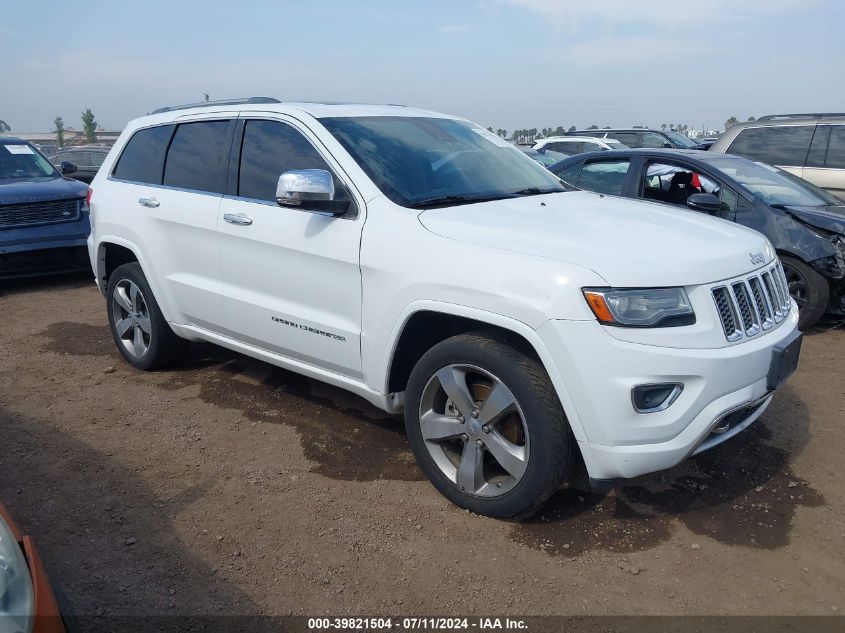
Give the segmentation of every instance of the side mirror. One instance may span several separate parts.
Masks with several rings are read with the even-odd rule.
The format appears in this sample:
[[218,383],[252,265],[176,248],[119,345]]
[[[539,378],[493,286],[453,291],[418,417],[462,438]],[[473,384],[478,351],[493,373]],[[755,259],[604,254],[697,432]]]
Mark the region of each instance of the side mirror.
[[60,171],[62,175],[68,175],[77,172],[77,166],[69,161],[62,161],[60,164]]
[[689,208],[693,210],[714,214],[722,210],[722,203],[717,196],[711,193],[697,193],[689,196],[686,203]]
[[351,203],[347,200],[335,200],[334,179],[328,171],[321,169],[308,169],[306,170],[294,170],[282,173],[279,178],[276,193],[276,201],[280,206],[291,207],[328,214],[334,216],[340,216],[347,212]]

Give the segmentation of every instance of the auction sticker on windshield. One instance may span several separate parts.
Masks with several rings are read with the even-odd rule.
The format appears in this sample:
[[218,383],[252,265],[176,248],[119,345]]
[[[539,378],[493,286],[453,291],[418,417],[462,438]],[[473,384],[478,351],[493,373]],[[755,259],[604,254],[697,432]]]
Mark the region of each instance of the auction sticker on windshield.
[[33,154],[32,150],[29,146],[21,144],[15,144],[13,145],[6,145],[4,146],[10,154]]

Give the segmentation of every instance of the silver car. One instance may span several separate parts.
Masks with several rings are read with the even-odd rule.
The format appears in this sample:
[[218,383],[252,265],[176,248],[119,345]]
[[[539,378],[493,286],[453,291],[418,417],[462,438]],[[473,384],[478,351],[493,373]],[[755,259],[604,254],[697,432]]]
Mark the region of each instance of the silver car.
[[828,191],[841,199],[845,200],[845,113],[829,114],[790,114],[765,116],[755,121],[733,125],[711,147],[709,151],[732,154],[779,167],[796,175]]

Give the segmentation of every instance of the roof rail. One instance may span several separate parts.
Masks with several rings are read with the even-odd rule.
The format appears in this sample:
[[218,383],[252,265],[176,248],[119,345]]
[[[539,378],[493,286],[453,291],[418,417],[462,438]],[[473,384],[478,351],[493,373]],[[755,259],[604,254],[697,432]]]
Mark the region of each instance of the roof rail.
[[282,103],[277,99],[270,97],[255,96],[253,97],[225,100],[208,101],[179,105],[162,107],[154,110],[149,114],[156,114],[191,108],[251,104],[261,104]]
[[809,119],[824,118],[845,117],[845,113],[798,113],[796,114],[780,114],[768,115],[758,118],[757,121],[768,121],[784,119]]

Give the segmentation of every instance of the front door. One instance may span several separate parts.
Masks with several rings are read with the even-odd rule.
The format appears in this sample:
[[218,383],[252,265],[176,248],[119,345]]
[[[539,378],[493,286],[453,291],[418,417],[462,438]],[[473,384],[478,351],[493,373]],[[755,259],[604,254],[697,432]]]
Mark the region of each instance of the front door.
[[[220,205],[218,228],[221,243],[225,333],[238,341],[356,379],[361,376],[360,338],[361,330],[361,280],[359,248],[364,218],[364,205],[350,186],[339,177],[335,162],[311,134],[291,120],[252,118],[239,121],[234,155],[241,157],[230,180],[229,192]],[[348,196],[352,202],[349,212],[341,218],[277,205],[274,198],[280,173],[300,169],[326,169],[334,175],[336,196]]]

